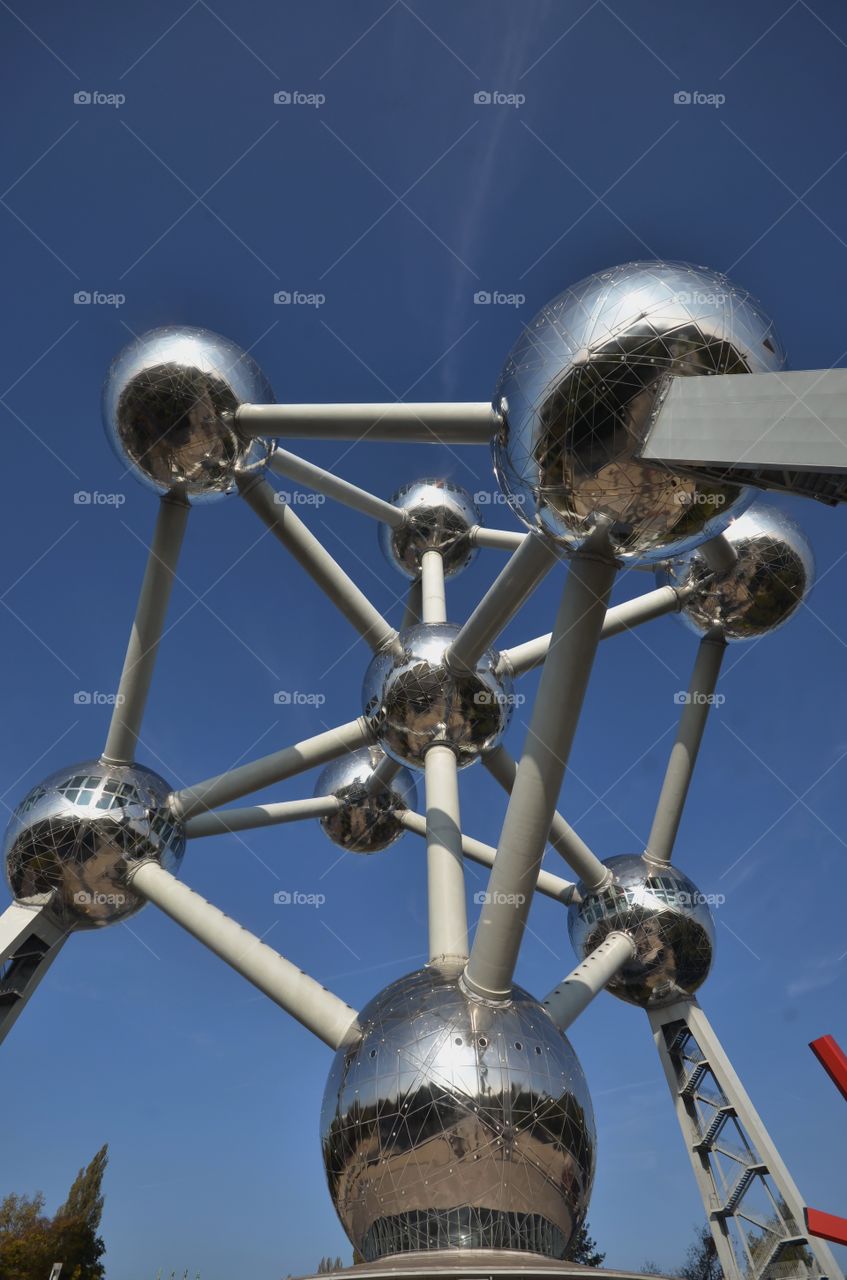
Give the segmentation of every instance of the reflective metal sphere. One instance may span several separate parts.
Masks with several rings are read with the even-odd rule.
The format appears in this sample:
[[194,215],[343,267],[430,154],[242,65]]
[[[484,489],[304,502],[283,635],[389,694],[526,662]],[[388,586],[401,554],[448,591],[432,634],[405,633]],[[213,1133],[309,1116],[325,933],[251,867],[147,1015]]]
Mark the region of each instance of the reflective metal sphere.
[[498,655],[492,650],[485,651],[472,674],[453,674],[444,663],[444,654],[460,629],[452,623],[418,624],[400,634],[401,653],[384,650],[373,658],[366,674],[363,693],[364,712],[382,749],[398,761],[422,767],[426,748],[438,743],[453,748],[461,768],[472,763],[482,753],[497,745],[510,720],[514,697],[510,678],[496,674]]
[[689,548],[716,533],[753,498],[750,491],[737,485],[700,482],[638,459],[664,375],[700,375],[775,371],[784,365],[784,353],[772,326],[751,296],[718,273],[685,264],[650,261],[626,264],[595,274],[559,295],[536,316],[513,347],[495,393],[494,404],[504,421],[494,440],[495,473],[515,512],[531,528],[540,528],[566,547],[579,548],[601,516],[609,519],[615,554],[626,561],[651,561]]
[[154,859],[170,871],[177,871],[185,849],[184,831],[167,807],[171,788],[157,773],[138,765],[118,766],[92,760],[56,772],[30,791],[14,812],[5,834],[5,858],[9,883],[17,901],[43,901],[43,895],[52,895],[51,905],[58,919],[69,929],[91,929],[124,920],[139,911],[145,902],[126,884],[125,871],[138,861]]
[[783,625],[794,613],[812,589],[815,573],[813,552],[803,530],[781,510],[764,502],[757,503],[731,523],[723,534],[738,553],[735,565],[726,572],[713,574],[700,551],[696,550],[663,566],[657,573],[657,581],[681,588],[695,588],[684,604],[679,615],[691,629],[701,635],[718,626],[728,641],[751,640]]
[[247,474],[264,468],[274,444],[245,436],[235,424],[234,411],[243,403],[273,403],[273,393],[257,364],[232,341],[203,329],[174,326],[152,330],[130,343],[113,362],[103,392],[103,415],[107,434],[120,459],[144,482],[161,494],[176,489],[194,502],[227,493],[234,488],[237,473]]
[[470,530],[480,523],[479,513],[470,495],[463,489],[447,480],[423,479],[405,485],[390,500],[407,513],[407,522],[400,528],[394,529],[384,524],[379,529],[380,547],[388,562],[411,580],[420,576],[422,556],[426,550],[438,550],[442,556],[445,576],[455,575],[468,565],[476,553],[469,539]]
[[338,1051],[326,1086],[321,1125],[324,1160],[332,1199],[349,1239],[366,1260],[410,1251],[461,1247],[511,1249],[562,1258],[572,1234],[585,1215],[593,1179],[595,1135],[592,1106],[581,1067],[567,1039],[533,998],[517,987],[506,1005],[475,1002],[461,989],[457,972],[425,968],[393,983],[366,1006],[359,1019],[365,1033],[360,1044]]
[[604,864],[614,872],[614,881],[599,893],[579,884],[580,902],[571,904],[568,911],[568,930],[576,954],[583,960],[611,931],[620,930],[632,934],[637,947],[637,956],[620,970],[606,990],[642,1009],[692,995],[708,977],[715,945],[714,926],[705,897],[687,877],[673,866],[653,867],[641,856],[625,855],[608,859]]
[[376,768],[385,757],[378,747],[368,747],[349,753],[327,765],[317,779],[315,796],[334,795],[342,805],[337,812],[320,818],[320,823],[329,838],[340,847],[356,853],[369,854],[385,849],[396,841],[405,831],[398,818],[398,811],[417,808],[417,791],[414,777],[408,769],[402,767],[388,784],[371,793],[367,788]]

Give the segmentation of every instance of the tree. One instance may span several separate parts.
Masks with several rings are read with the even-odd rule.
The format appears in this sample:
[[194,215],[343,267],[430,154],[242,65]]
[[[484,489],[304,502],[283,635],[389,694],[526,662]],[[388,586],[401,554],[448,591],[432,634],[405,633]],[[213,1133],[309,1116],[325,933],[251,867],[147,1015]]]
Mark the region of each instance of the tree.
[[679,1271],[680,1280],[723,1280],[723,1273],[718,1257],[715,1242],[710,1229],[706,1223],[695,1227],[695,1238],[686,1251],[685,1263]]
[[54,1262],[63,1262],[62,1280],[103,1280],[104,1268],[101,1260],[106,1248],[98,1233],[103,1207],[102,1181],[108,1158],[105,1145],[78,1174],[63,1205],[52,1219],[44,1215],[44,1197],[40,1192],[31,1197],[10,1195],[0,1202],[0,1277],[4,1280],[45,1280]]
[[317,1268],[317,1275],[327,1274],[342,1270],[344,1265],[342,1259],[337,1256],[334,1260],[330,1257],[326,1256],[321,1258]]
[[605,1259],[605,1252],[598,1252],[596,1241],[589,1235],[588,1224],[584,1222],[580,1226],[571,1241],[566,1254],[566,1259],[586,1266],[599,1267]]

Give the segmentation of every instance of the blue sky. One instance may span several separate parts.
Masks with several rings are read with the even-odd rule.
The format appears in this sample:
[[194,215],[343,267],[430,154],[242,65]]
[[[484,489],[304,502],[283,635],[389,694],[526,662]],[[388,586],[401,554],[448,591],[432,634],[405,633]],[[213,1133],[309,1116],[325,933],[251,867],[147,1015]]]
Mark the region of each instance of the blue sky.
[[[668,0],[533,0],[252,2],[23,4],[0,2],[3,274],[8,320],[0,361],[6,480],[0,584],[0,792],[9,807],[46,772],[101,751],[109,709],[74,704],[75,691],[111,692],[117,680],[156,505],[112,457],[99,423],[99,388],[111,358],[131,335],[167,321],[206,325],[253,349],[281,400],[486,399],[521,324],[562,287],[604,266],[644,256],[683,258],[728,271],[774,315],[794,369],[844,363],[847,18],[835,1],[684,5]],[[111,1152],[104,1223],[110,1280],[139,1280],[186,1267],[209,1280],[312,1272],[322,1254],[350,1253],[325,1191],[316,1130],[329,1052],[150,907],[127,926],[72,939],[0,1054],[5,1107],[0,1191],[43,1189],[55,1207],[79,1166],[106,1140]],[[722,893],[717,962],[701,999],[810,1204],[845,1213],[844,1106],[805,1045],[827,1031],[847,1042],[843,919],[847,576],[844,511],[783,501],[812,537],[821,579],[806,608],[779,635],[730,654],[675,857],[705,892]],[[356,716],[367,651],[236,498],[192,513],[139,757],[180,785]],[[342,858],[313,824],[197,843],[183,863],[186,881],[356,1005],[425,959],[424,846],[410,836],[380,858]],[[610,1265],[678,1262],[701,1210],[644,1014],[603,995],[571,1031],[592,1089],[599,1131],[598,1175],[589,1221]],[[691,635],[671,618],[602,646],[560,807],[602,857],[642,848],[695,650]],[[444,474],[474,492],[495,490],[485,450],[313,444],[302,452],[383,495],[417,475]],[[303,508],[305,518],[382,609],[399,622],[403,585],[380,559],[370,522],[327,506]],[[540,997],[573,965],[561,907],[536,901],[516,977]],[[479,767],[462,774],[466,831],[494,843],[505,802]],[[504,637],[511,644],[549,629],[562,578],[551,576]],[[451,616],[462,620],[503,561],[488,551],[450,589]],[[274,906],[278,887],[326,895],[321,911]],[[279,688],[322,695],[322,708],[273,703]],[[479,290],[523,295],[521,304],[475,305]],[[644,590],[647,577],[629,572],[616,586],[616,600]],[[274,303],[277,291],[323,295],[322,305]],[[311,793],[308,776],[274,789],[276,799]],[[478,92],[523,96],[520,105],[475,104]],[[320,105],[274,103],[275,93],[323,95]],[[527,714],[519,708],[507,744],[519,753]],[[676,103],[679,92],[723,96],[718,105]],[[75,504],[78,492],[117,495],[120,502]],[[122,95],[125,101],[74,103],[77,94]],[[490,506],[490,524],[510,524],[506,510]],[[80,290],[113,300],[74,303]]]

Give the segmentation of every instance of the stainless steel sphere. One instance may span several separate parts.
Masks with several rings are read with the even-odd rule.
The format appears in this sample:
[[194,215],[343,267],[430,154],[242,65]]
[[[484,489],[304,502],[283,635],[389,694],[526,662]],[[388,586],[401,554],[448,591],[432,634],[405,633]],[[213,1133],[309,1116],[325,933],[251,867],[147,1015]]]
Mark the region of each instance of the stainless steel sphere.
[[593,1178],[595,1139],[593,1112],[585,1078],[572,1047],[541,1006],[523,990],[514,987],[510,1002],[496,1006],[472,1000],[460,986],[458,972],[425,968],[393,983],[367,1005],[359,1017],[364,1033],[361,1042],[336,1054],[326,1088],[321,1119],[322,1147],[331,1196],[345,1231],[366,1260],[410,1251],[451,1248],[510,1249],[562,1258],[572,1235],[586,1213]]
[[400,528],[391,528],[386,524],[380,525],[379,538],[381,550],[390,564],[411,580],[420,576],[423,553],[431,549],[441,552],[446,577],[455,575],[468,565],[476,553],[469,536],[471,529],[480,523],[479,513],[470,495],[463,489],[447,480],[421,479],[405,485],[392,497],[391,502],[406,513],[406,523]]
[[185,849],[184,831],[168,809],[169,786],[159,775],[139,765],[118,766],[91,760],[56,772],[30,791],[13,813],[5,835],[5,859],[9,884],[18,902],[43,902],[48,894],[56,917],[69,929],[92,929],[124,920],[139,911],[145,902],[126,883],[125,872],[138,861],[155,860],[170,871],[177,871]]
[[338,811],[320,818],[321,826],[333,843],[352,852],[368,854],[383,850],[395,842],[405,832],[398,815],[403,809],[416,809],[417,795],[415,780],[411,772],[404,767],[385,785],[371,793],[369,786],[375,770],[385,756],[379,748],[372,746],[345,755],[327,765],[317,779],[315,796],[333,795],[341,803]]
[[123,349],[112,364],[103,392],[103,415],[107,434],[119,457],[136,476],[160,494],[176,490],[194,502],[213,498],[233,490],[237,476],[263,469],[274,444],[246,436],[235,423],[235,410],[243,403],[272,403],[273,393],[257,364],[231,340],[203,329],[172,326],[146,332]]
[[686,264],[651,261],[626,264],[595,274],[562,293],[540,311],[513,347],[496,390],[494,404],[503,420],[494,442],[494,466],[500,484],[519,518],[571,549],[580,547],[601,516],[610,521],[615,555],[628,562],[649,562],[689,548],[720,531],[753,497],[749,490],[733,484],[703,483],[638,458],[664,376],[769,372],[783,367],[784,353],[772,325],[749,294],[718,273]]
[[482,752],[496,747],[510,720],[514,697],[510,678],[496,673],[498,655],[490,649],[482,655],[473,673],[456,674],[447,667],[443,656],[460,629],[452,623],[419,624],[400,633],[401,653],[385,650],[375,655],[366,673],[363,692],[364,712],[382,749],[399,762],[422,768],[426,749],[438,743],[453,748],[461,768],[474,762]]
[[652,867],[643,857],[626,855],[608,859],[604,864],[614,872],[614,881],[600,893],[578,885],[582,901],[569,906],[567,927],[576,954],[583,960],[609,933],[618,930],[630,933],[636,942],[637,954],[608,985],[607,990],[625,1001],[645,1008],[692,995],[708,977],[715,945],[714,926],[705,897],[687,877],[673,866]]
[[713,575],[700,550],[696,550],[670,562],[656,573],[659,583],[694,590],[683,604],[679,616],[693,630],[700,635],[719,627],[728,641],[750,640],[781,627],[794,613],[812,589],[815,573],[814,556],[806,536],[796,523],[777,507],[758,501],[749,510],[730,523],[724,534],[737,553],[736,563],[727,571]]

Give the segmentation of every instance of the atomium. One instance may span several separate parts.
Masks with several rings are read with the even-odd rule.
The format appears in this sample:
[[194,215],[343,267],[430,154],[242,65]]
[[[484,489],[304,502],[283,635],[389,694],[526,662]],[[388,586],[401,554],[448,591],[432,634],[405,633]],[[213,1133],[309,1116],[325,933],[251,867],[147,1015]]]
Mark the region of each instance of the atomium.
[[639,460],[659,392],[667,376],[771,372],[784,367],[784,353],[773,328],[751,296],[720,274],[682,263],[635,262],[601,272],[571,287],[543,308],[522,334],[509,357],[493,398],[503,423],[494,440],[495,473],[515,513],[527,526],[541,530],[568,548],[579,548],[601,517],[610,522],[614,553],[623,561],[646,562],[681,552],[715,535],[752,500],[752,491],[729,483],[705,483]]
[[396,529],[384,524],[380,526],[379,540],[382,551],[389,563],[411,580],[420,576],[423,553],[429,550],[438,551],[442,558],[445,576],[455,576],[470,563],[476,552],[470,537],[471,530],[479,524],[479,514],[471,497],[465,490],[446,480],[422,479],[403,486],[390,500],[406,514],[405,523]]
[[472,764],[481,753],[497,746],[508,724],[514,702],[510,677],[498,673],[498,655],[492,650],[485,651],[471,673],[453,672],[445,663],[445,654],[460,629],[451,623],[419,624],[409,628],[399,635],[399,650],[386,649],[375,656],[366,672],[363,695],[364,712],[383,750],[400,762],[422,767],[426,750],[433,745],[447,745],[455,752],[460,768]]
[[521,1249],[561,1259],[587,1208],[594,1171],[595,1134],[593,1112],[583,1072],[567,1039],[533,998],[516,986],[509,1001],[498,1006],[474,1001],[461,988],[458,972],[426,967],[391,984],[361,1012],[362,1041],[337,1053],[326,1087],[321,1122],[323,1154],[331,1196],[347,1235],[366,1260],[413,1250],[455,1247]]
[[636,944],[637,954],[609,983],[606,989],[626,1001],[644,1008],[692,995],[703,984],[710,970],[715,943],[713,922],[705,897],[684,874],[671,865],[658,866],[637,855],[623,855],[607,859],[604,864],[613,872],[613,882],[597,892],[579,884],[580,901],[572,903],[568,912],[568,926],[572,944],[578,956],[584,959],[613,931],[629,932]]
[[723,535],[737,553],[736,563],[727,571],[714,573],[700,551],[694,550],[657,570],[657,580],[661,585],[668,583],[685,593],[679,616],[693,630],[702,635],[718,627],[727,641],[750,640],[781,627],[794,614],[811,590],[814,580],[814,556],[805,534],[782,510],[764,502],[756,502],[750,509],[731,522]]
[[160,494],[177,491],[194,503],[218,497],[234,489],[238,477],[262,471],[273,449],[273,442],[246,436],[237,425],[234,412],[244,403],[272,403],[274,394],[255,361],[230,340],[205,330],[175,326],[151,330],[128,344],[113,362],[103,392],[103,414],[107,435],[122,462],[140,479]]
[[405,832],[398,815],[402,810],[416,808],[417,790],[414,777],[408,769],[401,767],[391,780],[380,786],[372,786],[375,770],[385,756],[377,747],[369,747],[343,756],[329,764],[318,777],[315,789],[315,796],[331,795],[340,802],[338,811],[320,818],[322,828],[333,843],[352,852],[370,854],[388,848]]
[[9,883],[18,902],[44,901],[43,895],[50,895],[51,911],[68,929],[94,929],[129,918],[143,907],[145,900],[132,891],[125,873],[141,861],[152,860],[175,872],[179,867],[185,848],[184,832],[167,807],[171,788],[159,775],[140,765],[114,765],[92,760],[55,772],[30,791],[14,811],[5,835],[5,859]]

